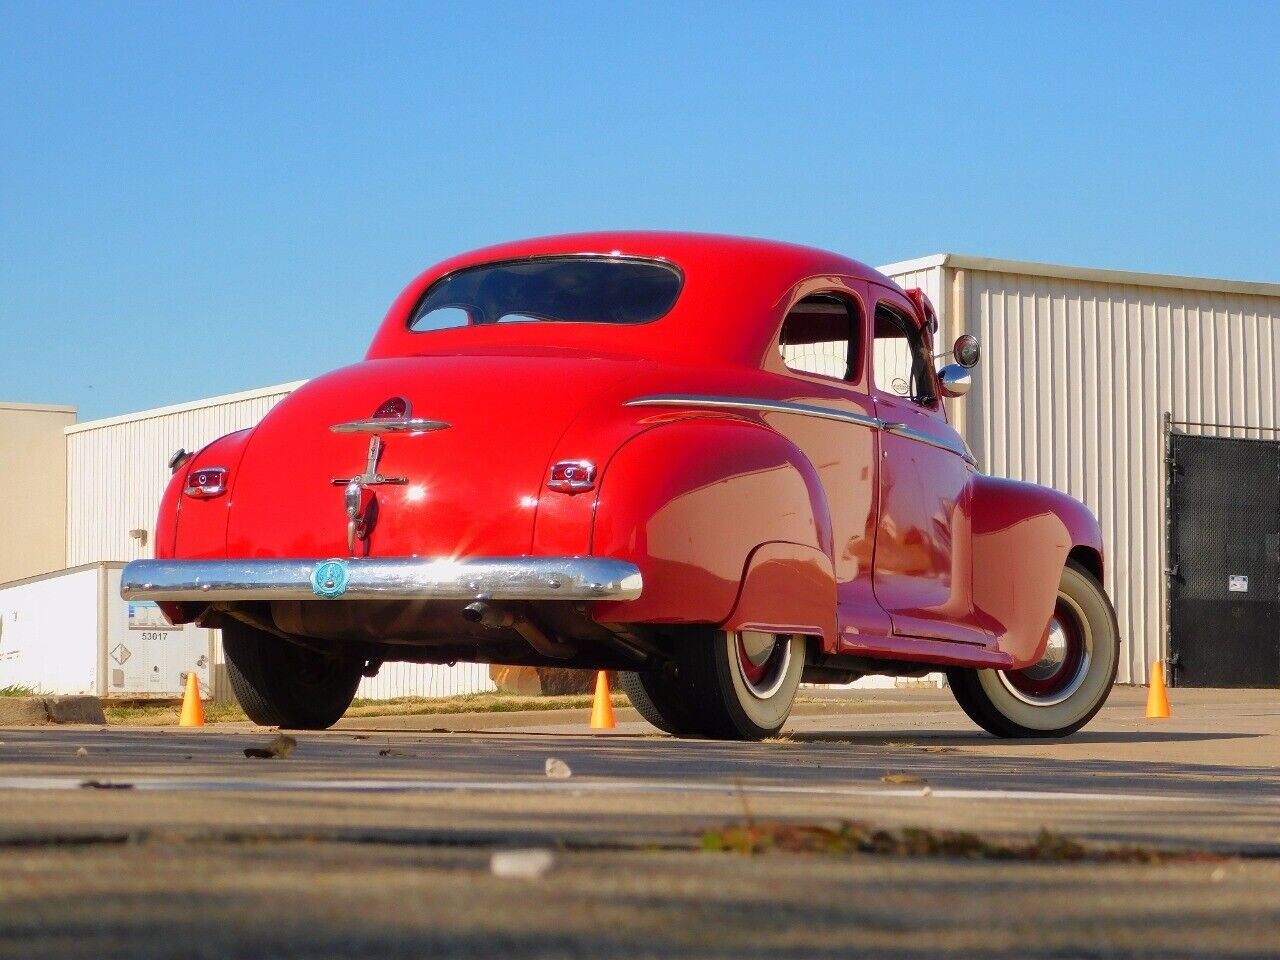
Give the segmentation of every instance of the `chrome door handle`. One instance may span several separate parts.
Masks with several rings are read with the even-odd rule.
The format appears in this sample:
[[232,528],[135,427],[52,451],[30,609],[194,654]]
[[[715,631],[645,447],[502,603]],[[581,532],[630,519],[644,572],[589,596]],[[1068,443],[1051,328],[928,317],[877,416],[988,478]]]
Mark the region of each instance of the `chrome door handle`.
[[881,421],[881,428],[887,432],[894,432],[905,428],[906,424],[903,422],[897,422]]

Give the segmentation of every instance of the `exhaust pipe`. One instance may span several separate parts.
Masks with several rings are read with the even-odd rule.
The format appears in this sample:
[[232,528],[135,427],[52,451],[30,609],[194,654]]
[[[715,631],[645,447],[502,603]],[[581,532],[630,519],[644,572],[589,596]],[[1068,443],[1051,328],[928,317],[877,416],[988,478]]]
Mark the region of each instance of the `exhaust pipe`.
[[491,629],[508,628],[514,626],[515,616],[509,611],[484,601],[477,601],[468,605],[463,609],[462,614],[467,621],[480,624]]
[[486,601],[476,601],[463,608],[462,615],[467,621],[480,624],[488,629],[513,629],[537,652],[552,659],[567,659],[573,657],[577,651],[575,646],[550,637],[531,621],[525,617],[514,614],[510,610],[496,606]]

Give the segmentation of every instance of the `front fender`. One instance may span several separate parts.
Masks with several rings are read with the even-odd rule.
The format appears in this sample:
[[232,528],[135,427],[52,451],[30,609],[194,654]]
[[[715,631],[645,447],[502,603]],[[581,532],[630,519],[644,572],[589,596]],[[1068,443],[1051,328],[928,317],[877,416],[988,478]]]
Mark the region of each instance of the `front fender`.
[[1013,668],[1029,666],[1041,656],[1063,569],[1070,555],[1090,559],[1101,571],[1102,543],[1099,523],[1086,506],[1059,491],[1030,483],[978,475],[973,480],[972,516],[973,600],[978,618],[994,636],[999,649],[1013,658]]
[[[591,542],[592,555],[628,560],[641,568],[645,590],[637,601],[598,604],[593,615],[602,622],[724,623],[733,611],[753,552],[764,543],[787,543],[830,559],[832,546],[831,524],[821,484],[813,466],[793,444],[761,424],[730,417],[699,417],[657,425],[631,438],[612,457],[601,480]],[[834,600],[830,611],[815,612],[803,622],[833,616]]]

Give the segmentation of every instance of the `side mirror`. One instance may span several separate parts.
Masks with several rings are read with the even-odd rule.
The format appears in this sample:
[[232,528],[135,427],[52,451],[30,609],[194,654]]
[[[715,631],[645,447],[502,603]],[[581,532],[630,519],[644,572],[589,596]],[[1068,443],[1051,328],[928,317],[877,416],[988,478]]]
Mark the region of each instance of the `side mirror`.
[[972,384],[972,377],[968,367],[957,364],[948,364],[938,372],[938,376],[941,392],[944,397],[953,398],[961,397],[967,394]]
[[956,339],[952,352],[955,360],[960,366],[967,369],[976,366],[980,359],[981,349],[977,337],[969,334],[963,334]]

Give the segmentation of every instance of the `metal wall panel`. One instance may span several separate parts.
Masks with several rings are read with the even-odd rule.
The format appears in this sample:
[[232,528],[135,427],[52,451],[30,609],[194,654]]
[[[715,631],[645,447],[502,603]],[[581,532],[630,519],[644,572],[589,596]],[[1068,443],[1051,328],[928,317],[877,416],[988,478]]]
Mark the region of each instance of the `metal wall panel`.
[[[1106,586],[1116,606],[1124,645],[1118,680],[1145,684],[1151,661],[1164,656],[1164,502],[1163,415],[1169,411],[1175,420],[1264,427],[1276,427],[1280,388],[1275,362],[1280,352],[1280,297],[1057,277],[1048,266],[1043,274],[963,270],[963,304],[947,304],[942,291],[956,279],[956,267],[949,265],[933,290],[911,273],[893,277],[903,286],[923,286],[941,311],[962,307],[965,328],[981,337],[985,354],[966,404],[966,434],[984,472],[1050,485],[1085,501],[1099,517],[1107,555]],[[1223,435],[1273,438],[1259,430],[1232,430]]]
[[933,304],[940,318],[945,305],[943,287],[945,269],[939,266],[934,266],[889,274],[892,280],[905,290],[916,288],[923,290]]
[[383,665],[376,676],[362,681],[357,692],[359,698],[383,700],[401,697],[445,697],[472,693],[489,692],[498,689],[490,676],[488,664],[474,663],[458,663],[451,665],[389,663]]
[[[980,389],[970,413],[970,441],[984,470],[1053,486],[1083,500],[1098,515],[1108,556],[1106,585],[1115,603],[1125,644],[1119,674],[1121,682],[1147,682],[1150,661],[1164,656],[1165,482],[1162,417],[1169,411],[1175,420],[1275,427],[1280,385],[1274,363],[1280,331],[1280,298],[969,271],[966,277],[967,326],[982,338],[985,350]],[[1236,430],[1231,435],[1262,437],[1258,431]]]
[[[152,556],[151,538],[161,496],[170,477],[166,464],[175,449],[197,450],[223,435],[255,425],[290,389],[283,388],[250,395],[243,399],[211,400],[205,405],[184,407],[170,412],[154,411],[131,417],[81,424],[67,429],[68,489],[66,566],[103,560],[129,560]],[[128,535],[135,528],[149,531],[146,547]]]

